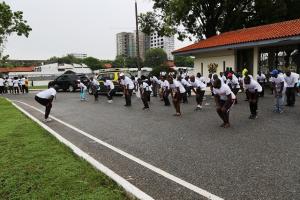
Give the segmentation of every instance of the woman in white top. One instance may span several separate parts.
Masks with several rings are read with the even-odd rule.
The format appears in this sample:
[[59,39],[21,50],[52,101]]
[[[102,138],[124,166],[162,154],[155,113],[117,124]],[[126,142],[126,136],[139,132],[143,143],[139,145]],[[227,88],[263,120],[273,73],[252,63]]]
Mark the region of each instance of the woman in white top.
[[206,84],[201,81],[200,80],[195,78],[195,76],[191,76],[190,79],[191,84],[193,92],[196,94],[196,98],[197,106],[195,110],[196,111],[200,110],[202,109],[202,105],[204,94],[205,94]]
[[115,93],[115,87],[113,81],[109,80],[106,78],[104,78],[104,86],[106,86],[108,90],[107,96],[108,100],[108,103],[112,103],[113,101],[113,97]]
[[230,127],[229,119],[229,115],[230,109],[234,103],[236,97],[227,84],[222,84],[222,81],[218,78],[214,80],[213,90],[216,106],[216,110],[218,114],[223,121],[223,123],[221,126],[221,127],[228,128]]
[[141,98],[144,105],[143,110],[147,110],[149,109],[149,105],[148,101],[150,97],[150,88],[149,84],[148,84],[145,76],[143,75],[142,74],[141,79],[138,79],[138,82],[140,90]]
[[180,104],[183,96],[186,91],[183,85],[178,81],[172,78],[174,77],[170,76],[169,75],[168,80],[170,84],[171,94],[173,101],[174,106],[176,111],[176,115],[175,113],[174,116],[181,116]]
[[165,76],[162,76],[162,92],[163,100],[165,104],[165,106],[170,106],[169,96],[170,90],[170,85],[168,81]]

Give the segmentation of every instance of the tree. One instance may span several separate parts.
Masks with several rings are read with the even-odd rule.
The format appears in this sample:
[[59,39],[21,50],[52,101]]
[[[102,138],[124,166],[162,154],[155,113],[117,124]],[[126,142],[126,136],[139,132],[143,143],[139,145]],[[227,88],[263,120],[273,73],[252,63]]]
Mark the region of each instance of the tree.
[[83,58],[83,63],[85,64],[93,70],[97,70],[105,67],[103,65],[97,58],[92,57],[88,57],[84,59]]
[[0,59],[2,56],[2,51],[4,47],[4,44],[8,36],[9,36],[14,33],[15,33],[19,36],[23,36],[27,37],[29,36],[29,32],[32,30],[28,24],[27,26],[27,21],[23,19],[23,12],[21,11],[17,11],[13,12],[10,7],[9,5],[8,5],[4,2],[0,3]]
[[194,67],[194,58],[190,57],[182,56],[174,56],[174,61],[176,66],[179,67]]
[[147,67],[152,67],[150,68],[158,67],[164,64],[168,60],[166,52],[162,49],[158,48],[153,48],[155,49],[151,49],[146,52],[145,57],[144,65]]
[[209,1],[205,0],[154,0],[154,12],[150,12],[139,15],[139,22],[143,32],[149,34],[155,31],[161,36],[166,35],[168,36],[178,34],[178,39],[182,40],[186,38],[196,37],[199,39],[207,38],[215,35],[219,32],[224,32],[241,28],[254,26],[268,23],[275,22],[298,18],[300,17],[300,2],[297,0],[213,0]]

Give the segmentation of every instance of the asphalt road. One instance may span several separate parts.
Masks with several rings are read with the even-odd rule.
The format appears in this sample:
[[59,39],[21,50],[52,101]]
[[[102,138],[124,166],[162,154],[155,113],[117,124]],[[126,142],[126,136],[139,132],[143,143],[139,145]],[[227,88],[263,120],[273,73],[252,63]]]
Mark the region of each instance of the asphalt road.
[[[213,100],[208,96],[203,111],[194,112],[195,99],[191,96],[189,104],[182,106],[183,115],[179,117],[173,117],[174,111],[173,107],[166,107],[156,98],[152,98],[150,111],[142,111],[142,104],[139,99],[133,98],[133,106],[129,108],[123,106],[125,102],[122,97],[115,97],[113,104],[108,104],[105,97],[101,96],[98,102],[94,102],[92,97],[88,102],[79,102],[79,93],[58,93],[51,114],[56,117],[138,158],[215,195],[225,199],[252,200],[300,200],[300,97],[294,108],[286,108],[283,114],[272,113],[273,98],[270,94],[259,100],[259,118],[255,120],[248,120],[249,112],[248,103],[244,101],[244,94],[239,95],[239,104],[233,107],[230,118],[232,127],[228,129],[219,128],[221,122],[215,111]],[[145,192],[156,199],[181,199],[207,199],[202,196],[183,186],[158,174],[87,138],[57,122],[53,121],[47,124],[60,134]],[[22,101],[41,109],[44,108],[34,101],[34,94],[26,95],[7,95],[10,99]],[[43,119],[42,114],[22,104],[16,103],[38,118]]]

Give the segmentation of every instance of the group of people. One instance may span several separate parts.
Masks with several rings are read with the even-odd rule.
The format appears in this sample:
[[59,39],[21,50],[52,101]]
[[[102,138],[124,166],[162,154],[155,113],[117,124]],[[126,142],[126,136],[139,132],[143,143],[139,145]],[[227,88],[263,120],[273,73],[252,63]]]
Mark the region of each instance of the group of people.
[[[258,73],[256,81],[245,69],[241,75],[230,71],[218,74],[211,74],[206,78],[199,73],[190,76],[186,73],[173,74],[161,73],[159,78],[153,76],[129,77],[122,73],[119,74],[119,83],[122,87],[125,98],[125,107],[131,106],[131,96],[135,90],[137,97],[141,98],[144,106],[143,110],[149,109],[149,105],[151,93],[153,97],[158,97],[163,101],[165,106],[170,106],[170,96],[175,109],[175,116],[181,116],[181,103],[188,103],[188,97],[194,92],[197,105],[195,111],[203,109],[203,99],[208,87],[210,88],[211,94],[215,100],[216,110],[223,122],[221,127],[230,128],[229,115],[231,107],[238,102],[237,95],[239,91],[245,91],[245,100],[249,102],[249,106],[250,114],[249,119],[257,119],[257,114],[259,97],[263,97],[266,85],[270,82],[270,87],[275,99],[274,113],[283,113],[283,107],[285,96],[287,102],[286,106],[295,106],[295,98],[297,91],[300,87],[299,75],[290,71],[283,72],[278,70],[273,70],[269,79],[261,72]],[[45,120],[47,120],[49,114],[52,106],[52,100],[56,93],[52,90],[45,93],[51,98],[50,102],[41,100],[45,94],[40,92],[35,99],[41,104],[46,106],[47,116],[45,114]],[[115,92],[115,86],[112,80],[104,79],[104,86],[107,87],[107,94],[108,102],[111,103]],[[100,90],[100,85],[96,76],[91,78],[91,85],[96,102],[98,100],[98,90]],[[80,96],[80,100],[86,100],[86,94],[87,86],[80,82],[77,83],[81,91]]]
[[13,77],[15,78],[4,77],[6,78],[0,77],[0,94],[7,94],[7,93],[11,94],[28,93],[28,89],[29,83],[28,79],[26,77],[22,76],[23,77]]

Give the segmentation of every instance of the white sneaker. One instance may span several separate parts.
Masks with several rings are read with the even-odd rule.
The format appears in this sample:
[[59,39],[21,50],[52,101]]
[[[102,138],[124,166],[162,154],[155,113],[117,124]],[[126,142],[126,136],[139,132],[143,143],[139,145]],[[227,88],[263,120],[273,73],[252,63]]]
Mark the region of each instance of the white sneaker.
[[42,120],[45,122],[45,123],[50,122],[53,120],[49,118],[47,119]]
[[113,101],[112,100],[108,100],[108,103],[112,103]]

